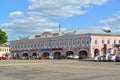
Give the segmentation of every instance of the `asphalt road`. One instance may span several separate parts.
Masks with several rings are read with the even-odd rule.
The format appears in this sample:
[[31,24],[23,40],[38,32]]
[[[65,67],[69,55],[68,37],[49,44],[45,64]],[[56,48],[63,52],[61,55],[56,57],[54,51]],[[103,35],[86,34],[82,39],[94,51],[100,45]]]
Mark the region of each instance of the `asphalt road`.
[[120,62],[97,62],[87,61],[69,60],[8,60],[4,61],[0,61],[0,80],[120,80]]

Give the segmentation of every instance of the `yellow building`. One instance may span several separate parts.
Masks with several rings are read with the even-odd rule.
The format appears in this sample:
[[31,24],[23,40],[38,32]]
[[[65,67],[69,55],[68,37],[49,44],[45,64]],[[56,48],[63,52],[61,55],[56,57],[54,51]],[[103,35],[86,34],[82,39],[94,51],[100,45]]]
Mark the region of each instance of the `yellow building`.
[[0,57],[3,57],[1,56],[5,57],[9,57],[10,56],[10,52],[9,45],[0,45]]

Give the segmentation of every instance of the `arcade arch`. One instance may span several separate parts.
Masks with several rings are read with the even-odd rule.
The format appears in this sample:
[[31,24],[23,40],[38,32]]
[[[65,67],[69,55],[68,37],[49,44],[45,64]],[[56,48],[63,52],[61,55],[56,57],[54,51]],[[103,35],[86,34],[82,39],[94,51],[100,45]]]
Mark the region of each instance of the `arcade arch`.
[[22,58],[25,60],[29,59],[29,57],[28,53],[23,53]]
[[34,52],[33,54],[32,52],[32,59],[37,59],[38,54],[36,53],[38,52]]
[[74,52],[72,51],[67,51],[66,54],[66,56],[74,55]]
[[45,53],[42,53],[41,57],[42,59],[46,59],[50,57],[48,56],[51,55],[47,52],[43,52]]
[[86,50],[81,50],[80,52],[79,50],[78,56],[79,54],[79,59],[84,59],[88,57],[88,54]]
[[69,59],[73,58],[74,54],[74,52],[72,51],[67,51],[65,54],[66,58]]
[[14,53],[13,55],[13,59],[16,59],[14,60],[19,59],[20,59],[20,55],[18,53]]
[[60,52],[54,52],[53,56],[55,60],[56,59],[62,59],[62,56]]

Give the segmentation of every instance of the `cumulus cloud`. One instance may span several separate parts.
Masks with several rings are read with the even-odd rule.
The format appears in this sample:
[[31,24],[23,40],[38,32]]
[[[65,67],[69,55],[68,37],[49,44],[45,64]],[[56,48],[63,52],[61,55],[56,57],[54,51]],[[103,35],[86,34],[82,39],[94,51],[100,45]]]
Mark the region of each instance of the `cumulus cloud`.
[[9,15],[10,18],[14,18],[19,17],[23,15],[23,12],[19,11],[13,11],[15,12],[11,12]]
[[28,14],[31,15],[41,15],[39,16],[43,15],[41,16],[46,15],[52,17],[62,18],[71,17],[71,16],[83,14],[87,12],[88,11],[81,9],[84,8],[89,8],[91,4],[92,5],[96,5],[99,6],[107,2],[109,0],[29,0],[31,4],[29,7],[29,11]]
[[60,24],[53,22],[50,21],[50,20],[39,17],[27,17],[23,19],[16,19],[12,20],[12,22],[2,24],[1,27],[8,32],[16,33],[29,34],[34,34],[39,33],[47,29],[57,28],[56,27]]
[[118,11],[115,15],[114,13],[115,16],[107,19],[101,20],[100,19],[100,24],[103,26],[111,27],[112,28],[116,28],[114,27],[119,28],[120,28],[120,11]]
[[[48,18],[54,18],[52,17],[59,18],[66,18],[71,17],[75,15],[80,15],[86,13],[88,8],[90,8],[92,6],[100,6],[107,2],[109,0],[27,0],[31,3],[30,4],[28,7],[28,12],[24,14],[27,15],[22,17],[23,18],[17,18],[15,17],[19,17],[23,15],[23,12],[19,11],[15,11],[10,13],[9,16],[12,19],[10,20],[12,21],[1,24],[1,26],[5,31],[9,33],[13,33],[18,34],[16,33],[27,34],[39,34],[40,32],[47,31],[53,31],[58,29],[58,27],[59,23],[53,22]],[[64,28],[61,30],[65,30]]]
[[100,6],[107,2],[109,0],[90,0],[92,4]]

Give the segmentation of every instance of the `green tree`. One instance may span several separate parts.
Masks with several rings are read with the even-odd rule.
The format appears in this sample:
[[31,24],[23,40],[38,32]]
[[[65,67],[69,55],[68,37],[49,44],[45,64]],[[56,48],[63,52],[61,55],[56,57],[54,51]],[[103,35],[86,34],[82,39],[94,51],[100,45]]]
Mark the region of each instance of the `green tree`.
[[2,44],[6,42],[7,42],[8,37],[7,36],[6,32],[5,32],[0,29],[0,44]]

